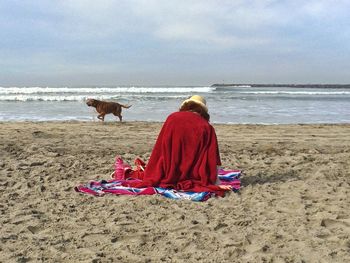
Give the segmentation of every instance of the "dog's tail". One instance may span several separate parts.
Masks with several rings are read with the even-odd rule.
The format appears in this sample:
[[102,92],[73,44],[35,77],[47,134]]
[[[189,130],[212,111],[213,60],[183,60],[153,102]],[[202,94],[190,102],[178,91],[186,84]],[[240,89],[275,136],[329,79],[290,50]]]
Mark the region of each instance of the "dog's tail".
[[120,104],[121,107],[125,108],[129,108],[133,105],[124,105]]

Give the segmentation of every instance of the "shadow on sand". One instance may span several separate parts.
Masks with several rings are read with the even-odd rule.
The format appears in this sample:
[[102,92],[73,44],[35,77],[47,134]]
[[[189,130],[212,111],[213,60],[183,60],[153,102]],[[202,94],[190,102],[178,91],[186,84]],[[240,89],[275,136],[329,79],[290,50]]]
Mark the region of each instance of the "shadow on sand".
[[246,174],[242,177],[241,182],[242,186],[255,185],[260,185],[270,183],[281,183],[289,181],[300,180],[300,177],[298,176],[296,171],[292,170],[287,170],[289,171],[283,171],[276,173],[270,174],[262,172],[258,172],[257,174],[253,175]]

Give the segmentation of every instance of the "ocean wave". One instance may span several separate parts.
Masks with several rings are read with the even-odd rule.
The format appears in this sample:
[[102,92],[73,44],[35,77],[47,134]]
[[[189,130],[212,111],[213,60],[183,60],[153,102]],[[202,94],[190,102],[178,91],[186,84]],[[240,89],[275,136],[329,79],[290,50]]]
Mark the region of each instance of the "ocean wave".
[[[23,101],[21,102],[30,101],[83,101],[87,99],[89,97],[83,96],[42,96],[28,95],[24,95],[18,94],[20,95],[11,95],[1,96],[0,94],[0,101]],[[110,96],[100,96],[94,98],[98,99],[110,99]]]
[[181,99],[182,100],[189,97],[186,95],[151,95],[143,94],[145,95],[139,94],[129,94],[125,95],[117,96],[113,94],[99,94],[91,96],[93,94],[69,95],[55,95],[33,94],[12,94],[10,95],[0,95],[0,101],[17,101],[21,102],[40,101],[55,101],[59,102],[70,101],[84,101],[89,98],[93,98],[98,100],[119,101],[130,101],[134,100],[141,101],[154,101],[177,100]]
[[13,94],[34,94],[67,93],[88,93],[86,94],[117,93],[191,93],[195,92],[204,93],[209,93],[214,91],[217,89],[214,87],[181,87],[177,86],[173,87],[143,87],[131,86],[129,87],[0,87],[0,94],[6,95]]

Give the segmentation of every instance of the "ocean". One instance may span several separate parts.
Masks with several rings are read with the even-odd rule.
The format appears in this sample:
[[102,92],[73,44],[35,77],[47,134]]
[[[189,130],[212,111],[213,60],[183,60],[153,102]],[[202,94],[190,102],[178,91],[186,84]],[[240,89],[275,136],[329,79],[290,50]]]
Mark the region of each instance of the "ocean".
[[[273,86],[255,87],[248,85],[239,85],[235,86],[100,86],[64,87],[0,87],[0,121],[88,121],[97,120],[95,111],[84,103],[87,98],[93,98],[103,100],[114,101],[133,106],[128,109],[123,109],[123,121],[164,121],[167,115],[177,110],[182,101],[194,94],[199,94],[206,98],[212,123],[249,124],[276,124],[341,123],[350,123],[350,89],[330,86],[314,87],[294,87],[286,86],[277,87]],[[107,115],[105,121],[116,121],[116,117],[112,115]]]

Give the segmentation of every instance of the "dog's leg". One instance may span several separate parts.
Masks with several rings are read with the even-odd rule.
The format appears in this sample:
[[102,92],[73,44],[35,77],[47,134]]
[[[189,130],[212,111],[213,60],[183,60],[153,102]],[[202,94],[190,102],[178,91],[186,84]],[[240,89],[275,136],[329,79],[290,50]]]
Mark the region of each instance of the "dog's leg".
[[117,112],[113,112],[113,115],[117,116],[119,119],[121,123],[122,121],[122,117],[121,113]]
[[97,118],[103,121],[104,121],[104,118],[105,114],[101,114],[97,116]]

